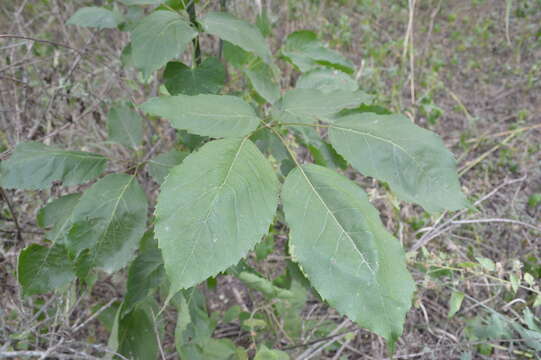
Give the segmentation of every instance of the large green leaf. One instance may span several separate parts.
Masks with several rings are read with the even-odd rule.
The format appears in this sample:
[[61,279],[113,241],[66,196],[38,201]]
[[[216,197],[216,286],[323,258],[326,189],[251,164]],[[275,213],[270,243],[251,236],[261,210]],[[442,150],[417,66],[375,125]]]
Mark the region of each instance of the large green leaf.
[[318,68],[302,74],[296,82],[296,88],[305,88],[318,89],[325,93],[331,93],[340,90],[345,90],[353,92],[357,91],[359,87],[357,81],[350,76],[338,70],[322,68]]
[[143,138],[143,120],[140,115],[127,105],[116,105],[111,108],[108,114],[107,122],[108,134],[108,140],[119,143],[128,147],[135,148],[141,145]]
[[235,138],[214,141],[206,144],[198,151],[190,155],[178,166],[172,169],[161,188],[156,211],[156,233],[164,259],[165,268],[171,284],[170,294],[174,294],[179,289],[191,287],[237,263],[261,238],[267,231],[277,207],[278,193],[278,182],[271,166],[253,143],[246,138],[242,139]]
[[326,47],[324,43],[320,42],[314,32],[305,30],[301,30],[290,34],[287,39],[281,50],[282,55],[290,62],[296,66],[301,72],[305,72],[323,66],[337,69],[350,74],[354,72],[354,64],[349,60],[339,53]]
[[67,22],[68,25],[75,25],[85,27],[100,28],[98,29],[109,28],[115,28],[119,25],[119,21],[113,12],[107,9],[99,7],[84,7],[77,10],[75,14],[73,14]]
[[228,13],[222,12],[208,12],[200,21],[205,31],[242,48],[247,51],[252,52],[256,55],[262,58],[265,62],[270,63],[271,57],[271,53],[266,41],[257,27],[233,16]]
[[446,210],[457,210],[467,206],[467,202],[461,190],[452,153],[446,149],[442,141],[436,134],[415,125],[404,116],[396,115],[379,115],[372,113],[361,113],[340,118],[330,125],[329,131],[331,142],[337,151],[359,171],[364,174],[389,183],[390,187],[401,199],[417,203],[430,212]]
[[64,242],[68,231],[71,226],[71,219],[73,210],[77,204],[81,195],[80,193],[76,193],[63,196],[49,203],[41,209],[39,211],[37,217],[37,225],[43,228],[51,228],[45,235],[45,237],[55,243],[60,242],[60,243]]
[[147,113],[169,119],[175,128],[187,130],[191,133],[199,135],[215,137],[239,137],[248,134],[257,128],[260,122],[253,108],[241,98],[227,95],[216,95],[203,94],[195,96],[181,95],[151,98],[140,107]]
[[209,57],[202,62],[198,67],[191,68],[180,62],[169,62],[164,72],[164,83],[168,91],[172,95],[183,94],[187,95],[210,94],[217,94],[221,91],[225,84],[226,74],[224,66],[216,57]]
[[110,273],[114,272],[127,264],[131,258],[145,230],[147,215],[147,198],[134,176],[122,174],[112,174],[105,177],[84,192],[73,212],[72,219],[73,225],[69,232],[67,246],[75,253],[81,253],[84,249],[89,249],[89,258],[84,261],[87,267],[98,267]]
[[69,257],[66,249],[63,245],[55,244],[51,248],[35,244],[32,244],[20,252],[18,264],[18,279],[25,295],[39,294],[49,292],[67,284],[71,281],[75,279],[75,272],[73,264]]
[[188,152],[183,152],[173,149],[165,153],[159,155],[153,158],[148,162],[149,172],[152,177],[159,183],[163,183],[171,168],[181,163],[188,154]]
[[185,19],[175,12],[162,10],[158,10],[147,16],[137,25],[132,34],[132,58],[136,67],[142,70],[146,77],[164,65],[170,60],[180,55],[197,33],[189,24]]
[[319,120],[330,121],[333,115],[344,109],[356,107],[363,103],[370,101],[370,96],[361,92],[353,92],[345,90],[338,90],[331,93],[325,93],[317,89],[294,89],[287,92],[275,105],[273,109],[273,117],[281,122],[300,123],[313,123]]
[[62,181],[64,186],[78,185],[94,179],[102,173],[108,160],[104,157],[94,153],[75,151],[67,151],[35,142],[24,142],[17,145],[10,159],[1,163],[0,168],[0,185],[6,188],[29,189],[44,189],[50,187],[54,181]]
[[406,268],[404,254],[399,242],[386,231],[380,220],[377,210],[369,203],[366,193],[349,179],[330,170],[316,165],[305,165],[290,172],[283,186],[282,199],[287,223],[290,228],[290,252],[295,261],[299,263],[314,287],[332,306],[360,325],[384,337],[392,343],[401,335],[405,316],[411,305],[411,299],[414,288],[414,283]]

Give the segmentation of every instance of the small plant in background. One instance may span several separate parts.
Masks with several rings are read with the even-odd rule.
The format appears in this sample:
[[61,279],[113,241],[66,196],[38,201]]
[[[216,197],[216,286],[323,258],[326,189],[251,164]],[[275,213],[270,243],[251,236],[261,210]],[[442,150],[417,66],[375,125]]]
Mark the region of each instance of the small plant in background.
[[[159,316],[169,303],[179,311],[174,340],[181,359],[247,358],[246,351],[229,340],[212,338],[218,320],[209,315],[198,285],[226,272],[273,302],[263,315],[232,307],[225,313],[224,323],[236,319],[255,337],[268,330],[271,317],[284,318],[283,331],[296,339],[302,331],[298,315],[306,301],[307,289],[313,289],[323,300],[353,322],[385,338],[392,350],[399,336],[415,290],[400,243],[385,228],[365,192],[343,173],[347,166],[387,184],[399,199],[420,205],[429,213],[459,210],[469,205],[460,187],[453,157],[436,134],[413,124],[407,117],[385,111],[373,104],[372,97],[358,88],[354,63],[319,40],[314,32],[304,30],[289,34],[278,52],[272,53],[263,34],[270,36],[268,21],[260,18],[259,28],[228,13],[208,11],[198,18],[194,3],[153,0],[121,0],[129,8],[82,7],[68,20],[69,25],[130,31],[131,42],[122,53],[122,63],[136,68],[145,82],[163,68],[158,95],[137,103],[120,98],[110,109],[107,120],[108,140],[130,151],[130,164],[121,166],[101,154],[68,150],[36,142],[20,142],[1,167],[1,187],[28,190],[47,189],[56,184],[72,187],[98,180],[84,190],[55,198],[39,211],[37,223],[46,230],[47,245],[29,245],[19,256],[18,279],[26,296],[67,288],[78,278],[77,286],[89,292],[100,270],[110,275],[127,267],[126,293],[121,303],[114,305],[110,347],[127,358],[153,359],[160,350],[160,338],[165,330]],[[252,249],[261,262],[274,250],[276,231],[288,227],[286,274],[271,281],[243,260]],[[145,121],[159,125],[159,119],[168,119],[183,145],[156,156],[150,151],[160,138],[145,138]],[[148,174],[161,186],[153,215],[149,217],[149,198],[137,180]],[[278,61],[285,61],[300,73],[293,89],[279,87],[284,83]],[[228,93],[226,63],[247,81],[241,92]],[[261,341],[255,359],[288,358],[284,351],[270,349]],[[442,114],[429,97],[420,102],[430,124]],[[221,51],[217,53],[202,46],[202,34],[221,39]],[[449,316],[460,310],[460,295],[455,291]],[[103,176],[110,162],[123,170]],[[479,326],[472,328],[472,338],[480,339]],[[155,293],[166,294],[163,304],[157,303]],[[146,16],[139,7],[153,6]],[[192,58],[192,65],[186,65],[180,58]]]

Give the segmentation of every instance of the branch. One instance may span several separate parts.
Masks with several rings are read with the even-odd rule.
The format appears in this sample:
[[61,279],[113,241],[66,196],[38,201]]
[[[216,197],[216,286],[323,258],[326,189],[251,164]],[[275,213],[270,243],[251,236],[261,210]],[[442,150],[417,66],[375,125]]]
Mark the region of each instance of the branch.
[[0,187],[0,194],[5,200],[12,216],[16,228],[17,240],[19,241],[23,241],[22,234],[22,230],[19,224],[17,217],[17,215],[8,197],[4,189]]

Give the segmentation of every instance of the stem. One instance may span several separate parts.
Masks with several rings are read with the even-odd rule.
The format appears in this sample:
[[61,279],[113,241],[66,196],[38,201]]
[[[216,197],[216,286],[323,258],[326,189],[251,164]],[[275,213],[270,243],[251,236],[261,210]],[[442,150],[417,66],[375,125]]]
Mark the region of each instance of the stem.
[[[223,41],[220,37],[219,44],[219,49],[218,56],[219,60],[222,60],[223,54]],[[227,0],[220,0],[220,11],[225,12],[227,11]]]
[[276,123],[276,126],[301,126],[316,127],[329,128],[333,127],[333,125],[319,124],[300,123],[296,123],[286,122],[284,123]]
[[[192,0],[188,3],[187,10],[191,24],[196,28],[198,27],[197,20],[197,18],[195,6],[195,0]],[[201,63],[201,52],[199,40],[199,35],[198,35],[193,39],[194,53],[194,62],[198,67]]]
[[19,241],[23,241],[22,234],[22,230],[19,224],[17,217],[17,215],[8,197],[4,189],[0,187],[0,194],[5,200],[12,216],[16,228],[16,232],[17,240]]

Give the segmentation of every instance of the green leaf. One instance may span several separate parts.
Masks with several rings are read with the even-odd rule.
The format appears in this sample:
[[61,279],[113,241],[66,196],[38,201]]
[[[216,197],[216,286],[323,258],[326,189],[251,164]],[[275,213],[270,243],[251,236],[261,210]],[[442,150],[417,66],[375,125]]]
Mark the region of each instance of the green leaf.
[[331,117],[338,112],[343,109],[356,107],[363,103],[370,101],[370,97],[362,92],[352,92],[345,90],[338,90],[331,93],[325,93],[316,89],[294,89],[289,91],[275,104],[272,114],[273,118],[281,122],[298,123],[313,123],[319,120],[326,121],[330,121]]
[[489,259],[484,257],[480,256],[475,258],[479,263],[483,267],[487,270],[490,271],[495,271],[496,269],[496,264],[493,263],[495,262]]
[[254,358],[254,360],[289,360],[290,358],[287,353],[279,350],[273,350],[269,349],[264,345],[262,345],[259,349],[257,353]]
[[187,152],[183,152],[173,149],[165,153],[159,155],[155,157],[148,162],[149,170],[150,175],[160,184],[163,183],[171,168],[181,163],[184,159],[189,153]]
[[130,266],[128,273],[127,290],[122,308],[123,315],[133,310],[136,305],[144,301],[148,297],[150,293],[160,285],[164,271],[162,255],[160,250],[156,248],[145,251],[137,256]]
[[255,60],[257,57],[251,53],[246,51],[242,48],[231,43],[227,41],[223,41],[223,55],[225,60],[229,63],[236,68],[241,68],[246,65]]
[[188,22],[177,13],[170,11],[158,10],[147,16],[137,25],[132,34],[132,56],[135,66],[143,71],[145,77],[147,77],[154,71],[160,68],[170,60],[179,56],[190,42],[198,33],[190,26]]
[[258,59],[248,66],[244,71],[252,86],[259,95],[269,103],[273,104],[277,100],[280,98],[280,87],[279,87],[272,69],[269,65]]
[[156,209],[156,233],[164,258],[165,268],[171,284],[170,295],[183,288],[189,288],[237,263],[262,237],[267,231],[277,207],[278,193],[278,182],[271,166],[253,143],[246,138],[240,139],[235,138],[214,141],[206,144],[197,152],[190,155],[179,165],[173,168],[162,186]]
[[183,94],[187,95],[210,94],[218,94],[224,86],[226,78],[226,73],[223,65],[216,57],[209,57],[203,61],[200,65],[193,69],[180,62],[169,62],[166,67],[164,73],[164,83],[168,91],[172,95]]
[[36,142],[24,142],[18,144],[10,158],[0,164],[0,185],[6,188],[29,189],[44,189],[50,187],[54,181],[62,181],[64,186],[78,185],[94,179],[102,173],[108,160],[104,157],[94,153],[63,150]]
[[305,165],[290,172],[283,186],[282,199],[287,223],[290,228],[290,251],[294,260],[298,262],[316,290],[332,306],[360,325],[384,337],[393,344],[401,334],[405,316],[411,305],[414,283],[407,270],[403,251],[398,241],[387,232],[381,222],[377,211],[369,202],[366,193],[347,178],[323,167],[315,165]]
[[334,169],[339,168],[343,169],[347,168],[348,164],[335,150],[332,146],[323,140],[322,140],[320,135],[314,127],[302,126],[298,126],[294,127],[290,127],[293,131],[300,143],[306,146],[313,158],[315,164],[332,168]]
[[536,208],[540,203],[541,205],[541,193],[536,193],[529,196],[527,204],[529,208]]
[[224,43],[223,50],[224,58],[233,66],[238,69],[243,71],[255,91],[266,101],[272,104],[280,97],[280,87],[276,75],[280,70],[274,65],[269,65],[251,53],[244,50],[242,48],[225,41]]
[[451,295],[451,297],[449,301],[449,305],[448,318],[452,318],[460,309],[465,295],[463,292],[457,291],[453,291]]
[[18,264],[18,279],[23,289],[24,295],[29,295],[45,293],[52,291],[67,284],[71,281],[75,279],[75,272],[67,251],[63,245],[55,244],[51,248],[35,244],[32,244],[20,252]]
[[175,333],[175,342],[177,351],[182,359],[199,360],[231,360],[236,351],[234,344],[229,339],[214,339],[211,337],[215,327],[215,323],[210,319],[204,306],[202,296],[200,292],[194,289],[185,295],[179,293],[178,315]]
[[271,19],[269,17],[267,10],[264,8],[262,8],[262,11],[257,15],[256,20],[256,25],[264,37],[268,37],[273,34],[272,33],[272,27],[273,27]]
[[111,108],[108,114],[107,122],[108,136],[109,140],[135,149],[142,144],[143,138],[143,118],[129,106],[125,105],[116,105]]
[[262,277],[257,275],[250,272],[242,272],[237,275],[238,279],[242,281],[247,286],[262,293],[265,297],[271,300],[274,299],[292,299],[295,295],[287,289],[283,289],[274,285],[268,280]]
[[396,115],[379,115],[371,113],[360,113],[340,118],[330,125],[329,133],[331,142],[336,150],[359,171],[364,174],[389,183],[390,187],[402,200],[418,203],[430,212],[461,209],[468,205],[464,195],[461,191],[454,158],[451,152],[446,149],[442,141],[436,134],[415,125],[404,116]]
[[254,251],[256,255],[256,259],[260,261],[263,260],[273,252],[275,248],[275,239],[273,235],[267,235],[262,241],[257,244],[254,250]]
[[354,64],[349,60],[339,53],[326,47],[324,43],[320,42],[314,32],[305,30],[301,30],[290,34],[281,50],[282,55],[291,63],[297,67],[301,72],[305,72],[323,66],[337,69],[351,75],[354,71]]
[[90,249],[89,258],[86,262],[90,267],[99,267],[110,274],[126,265],[132,257],[145,230],[147,217],[147,197],[134,176],[122,174],[112,174],[105,177],[84,192],[73,212],[72,220],[73,226],[69,232],[67,245],[69,249],[78,254],[85,249]]
[[107,9],[99,7],[84,7],[77,10],[75,14],[73,14],[67,22],[68,25],[74,25],[84,27],[89,27],[102,29],[105,28],[116,28],[119,24],[117,18],[113,12]]
[[118,352],[131,360],[141,360],[156,359],[158,352],[158,343],[154,325],[154,321],[149,308],[136,309],[120,319],[118,325]]
[[203,94],[195,96],[181,95],[151,98],[141,105],[142,110],[147,113],[165,118],[171,121],[174,128],[187,130],[191,133],[199,135],[215,137],[238,137],[246,135],[256,129],[260,122],[253,108],[241,98],[227,95],[213,95]]
[[516,294],[520,286],[521,280],[519,276],[516,275],[518,274],[512,273],[510,275],[510,281],[512,289],[514,294]]
[[66,239],[66,235],[72,224],[71,219],[73,210],[77,204],[81,196],[81,193],[76,193],[63,196],[57,199],[52,201],[39,210],[37,217],[37,225],[43,228],[51,228],[45,235],[46,238],[54,243],[64,243]]
[[262,58],[265,62],[270,63],[271,59],[271,53],[266,41],[257,27],[233,16],[228,13],[222,12],[208,12],[200,21],[205,31],[222,39],[238,46]]
[[350,76],[340,71],[332,69],[317,68],[302,74],[296,82],[296,88],[311,89],[317,89],[325,93],[331,93],[335,91],[342,90],[354,92],[358,90],[359,88],[357,81]]
[[291,155],[289,153],[287,149],[274,132],[268,131],[256,131],[251,137],[251,139],[258,147],[264,154],[273,156],[275,160],[280,162],[287,159],[291,159]]

